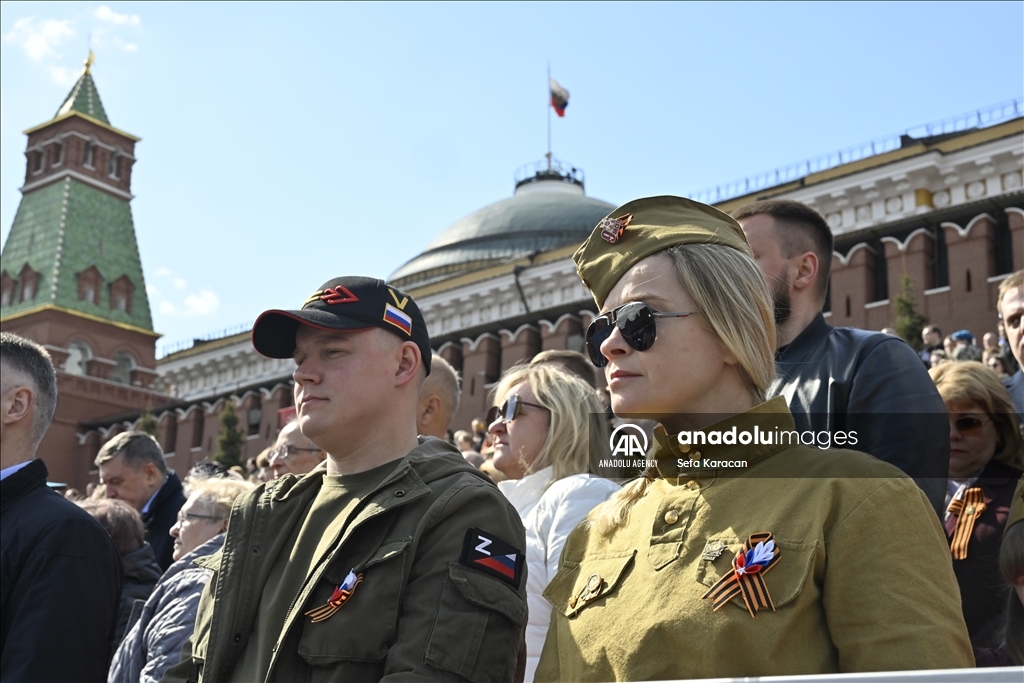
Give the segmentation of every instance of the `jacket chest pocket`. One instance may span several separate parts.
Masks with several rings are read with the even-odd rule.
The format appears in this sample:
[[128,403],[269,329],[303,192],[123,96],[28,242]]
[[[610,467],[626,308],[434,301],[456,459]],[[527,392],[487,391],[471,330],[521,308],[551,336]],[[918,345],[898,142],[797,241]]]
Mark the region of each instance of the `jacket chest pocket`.
[[[810,543],[791,543],[775,539],[779,552],[779,561],[762,577],[774,607],[778,609],[795,600],[805,589],[816,590],[813,586],[812,571],[815,556],[820,544],[817,540]],[[715,585],[724,576],[728,576],[733,570],[733,562],[746,540],[733,537],[715,537],[708,540],[704,558],[698,562],[695,577],[697,582],[709,588]],[[746,612],[743,597],[738,596],[729,601],[736,607]]]
[[607,596],[616,592],[634,561],[637,551],[633,550],[627,553],[598,557],[586,557],[580,562],[563,561],[562,567],[544,592],[544,597],[559,611],[567,617],[572,617],[592,604],[599,603]]
[[332,562],[304,605],[307,611],[325,606],[336,589],[343,584],[351,570],[363,575],[363,579],[334,613],[322,620],[314,623],[311,616],[302,615],[302,630],[298,648],[299,655],[312,666],[327,666],[343,661],[364,662],[384,659],[394,638],[405,577],[406,557],[410,539],[382,544],[369,558],[353,567],[338,560]]

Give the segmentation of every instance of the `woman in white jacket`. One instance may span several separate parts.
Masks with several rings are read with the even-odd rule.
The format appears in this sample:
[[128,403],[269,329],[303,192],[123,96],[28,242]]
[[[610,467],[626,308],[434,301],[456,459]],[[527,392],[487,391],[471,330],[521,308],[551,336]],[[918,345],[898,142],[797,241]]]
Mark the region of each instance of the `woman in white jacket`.
[[541,594],[556,573],[562,548],[568,535],[593,509],[620,488],[616,483],[588,475],[591,426],[595,432],[595,448],[606,450],[608,435],[603,408],[594,389],[582,379],[550,365],[514,366],[504,374],[495,390],[495,405],[489,416],[489,429],[494,441],[493,466],[509,478],[498,485],[519,513],[526,529],[526,555],[528,566],[527,593],[529,617],[526,633],[527,661],[525,681],[532,681],[549,625],[551,607]]

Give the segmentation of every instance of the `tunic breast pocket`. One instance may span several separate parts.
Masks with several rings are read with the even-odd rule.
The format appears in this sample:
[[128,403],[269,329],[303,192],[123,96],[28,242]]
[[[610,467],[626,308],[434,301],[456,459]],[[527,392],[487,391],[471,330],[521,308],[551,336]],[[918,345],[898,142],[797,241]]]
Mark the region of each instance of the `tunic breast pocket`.
[[626,553],[583,558],[580,562],[564,561],[562,567],[544,592],[544,596],[556,609],[568,617],[573,617],[588,606],[601,603],[606,596],[615,593],[634,561],[637,551],[633,550]]
[[[813,585],[812,569],[815,556],[820,544],[818,540],[808,543],[794,543],[776,539],[780,559],[762,577],[772,602],[777,610],[791,602],[807,589],[815,593],[814,599],[820,600],[819,590]],[[730,536],[720,536],[708,539],[703,559],[698,563],[695,577],[697,582],[709,588],[717,584],[723,576],[728,576],[734,569],[733,562],[746,540]],[[731,600],[732,604],[746,612],[744,601],[740,595]]]
[[[372,661],[384,659],[394,638],[404,580],[405,555],[411,540],[407,539],[384,544],[354,570],[365,577],[337,611],[322,621],[314,623],[309,616],[302,616],[302,631],[298,647],[299,654],[312,666],[327,666],[340,661]],[[307,609],[326,605],[335,589],[344,583],[351,568],[335,560],[325,572],[318,585],[306,602]]]

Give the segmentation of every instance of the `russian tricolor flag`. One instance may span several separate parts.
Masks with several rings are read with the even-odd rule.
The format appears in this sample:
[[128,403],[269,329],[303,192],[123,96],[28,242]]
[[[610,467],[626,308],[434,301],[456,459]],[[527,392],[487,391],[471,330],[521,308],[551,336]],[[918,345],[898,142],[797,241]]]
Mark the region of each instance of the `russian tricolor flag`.
[[506,555],[498,555],[476,559],[475,562],[479,564],[490,568],[506,576],[511,579],[514,579],[517,565],[517,558],[515,554],[510,554]]
[[559,117],[564,117],[566,108],[569,102],[569,92],[554,79],[550,77],[550,83],[551,105],[554,109]]
[[386,304],[385,309],[384,320],[402,330],[408,335],[412,335],[412,320],[410,316],[390,304]]

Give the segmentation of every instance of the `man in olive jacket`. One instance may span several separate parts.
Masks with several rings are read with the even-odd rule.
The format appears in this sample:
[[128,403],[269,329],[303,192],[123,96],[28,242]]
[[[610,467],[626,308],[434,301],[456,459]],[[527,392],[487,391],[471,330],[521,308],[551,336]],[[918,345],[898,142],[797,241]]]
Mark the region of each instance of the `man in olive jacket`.
[[421,313],[409,296],[377,279],[349,277],[333,279],[314,292],[299,311],[267,311],[253,328],[254,348],[268,357],[293,357],[297,419],[302,433],[329,454],[324,464],[300,479],[288,474],[236,500],[222,552],[197,562],[213,573],[200,601],[194,636],[183,648],[182,661],[167,672],[163,681],[379,681],[384,680],[501,681],[515,678],[525,616],[524,530],[517,514],[494,486],[446,442],[416,436],[416,412],[420,388],[429,368],[431,349]]

